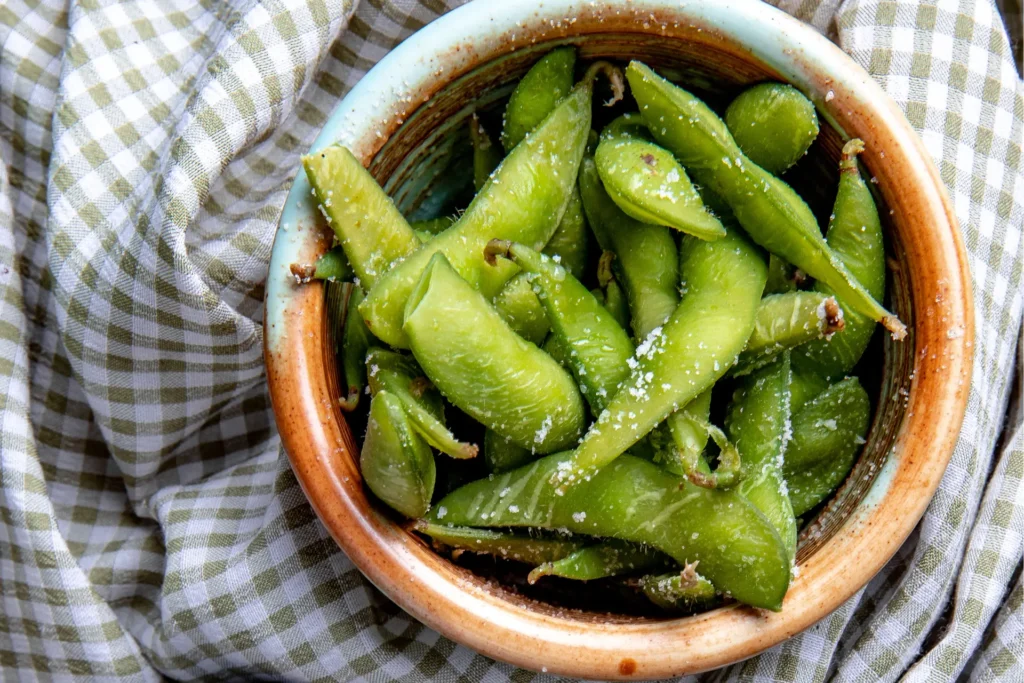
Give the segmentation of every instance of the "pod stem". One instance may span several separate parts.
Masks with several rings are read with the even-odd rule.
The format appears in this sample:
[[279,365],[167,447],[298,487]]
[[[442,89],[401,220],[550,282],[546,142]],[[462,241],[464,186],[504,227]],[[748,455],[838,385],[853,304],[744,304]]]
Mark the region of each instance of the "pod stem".
[[[709,489],[722,488],[729,488],[739,483],[743,478],[741,457],[737,448],[719,428],[707,421],[693,417],[692,419],[703,428],[720,449],[718,466],[715,471],[709,474],[702,472],[695,466],[684,467],[687,481],[696,486]],[[684,487],[681,482],[680,488]]]
[[608,80],[612,89],[612,99],[604,103],[603,106],[610,107],[623,99],[625,92],[625,79],[623,71],[620,68],[609,62],[601,60],[593,63],[587,70],[583,78],[584,82],[592,83],[598,74],[603,74]]
[[506,259],[512,260],[512,247],[513,243],[509,240],[495,239],[491,239],[484,248],[484,258],[487,264],[492,266],[496,265],[497,259],[499,256]]
[[699,560],[692,563],[686,564],[680,574],[681,580],[681,587],[685,589],[693,589],[698,586],[699,578],[696,569],[699,564]]
[[820,328],[821,333],[827,338],[837,332],[842,331],[845,327],[845,321],[843,312],[838,303],[834,297],[829,297],[822,302],[821,314],[822,316]]
[[339,403],[341,410],[348,413],[356,410],[360,402],[361,387],[355,385],[348,386],[348,396],[339,399]]
[[859,173],[857,162],[857,156],[865,150],[865,144],[860,138],[854,138],[846,142],[842,150],[842,155],[839,166],[841,173]]

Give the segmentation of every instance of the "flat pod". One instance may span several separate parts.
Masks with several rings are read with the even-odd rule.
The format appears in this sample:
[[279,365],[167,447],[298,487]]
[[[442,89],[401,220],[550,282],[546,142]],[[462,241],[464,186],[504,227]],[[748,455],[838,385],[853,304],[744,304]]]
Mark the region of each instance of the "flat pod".
[[576,56],[575,48],[563,47],[551,51],[544,56],[527,72],[513,91],[505,112],[501,140],[506,151],[510,151],[528,135],[572,89]]
[[728,409],[725,424],[729,435],[740,453],[746,476],[738,488],[739,492],[756,506],[774,525],[785,545],[791,559],[796,555],[797,527],[783,477],[783,457],[790,439],[791,403],[791,367],[789,354],[785,352],[782,357],[740,381]]
[[692,565],[687,565],[683,571],[670,574],[645,576],[640,583],[641,588],[646,596],[655,604],[664,609],[673,610],[691,610],[709,607],[716,599],[716,589],[708,579],[698,574]]
[[618,138],[604,139],[598,145],[594,159],[604,187],[611,198],[624,213],[642,222],[670,227],[703,239],[716,239],[725,234],[725,229],[719,221],[706,210],[701,199],[683,168],[669,152],[651,142],[623,136]]
[[395,262],[417,250],[420,245],[419,239],[394,204],[369,173],[347,148],[335,145],[302,158],[303,165],[318,200],[320,210],[334,232],[363,288],[371,288]]
[[764,297],[758,309],[754,329],[733,373],[737,376],[744,375],[771,362],[785,350],[796,348],[818,339],[830,339],[844,330],[845,324],[844,312],[833,297],[817,292],[793,291]]
[[828,388],[801,408],[794,416],[792,425],[793,437],[785,455],[784,473],[794,514],[801,515],[818,505],[846,478],[865,440],[870,418],[870,400],[857,379],[850,377]]
[[454,526],[420,520],[412,527],[417,531],[428,536],[437,543],[452,548],[457,551],[470,551],[475,553],[491,555],[535,565],[557,561],[570,555],[583,546],[583,541],[578,539],[544,538],[487,529]]
[[433,455],[428,445],[413,429],[400,400],[383,391],[372,398],[366,434],[360,454],[360,468],[364,481],[373,493],[391,508],[410,518],[422,517],[428,511],[436,479],[436,470]]
[[371,335],[357,309],[364,297],[362,289],[355,285],[350,295],[348,312],[343,329],[342,363],[347,390],[347,396],[340,401],[341,408],[347,412],[353,411],[358,407],[363,390],[367,383],[365,360],[369,348]]
[[404,327],[414,355],[427,376],[452,403],[487,427],[508,438],[515,444],[538,453],[548,453],[573,445],[583,430],[584,406],[578,390],[570,375],[547,354],[515,333],[482,295],[457,274],[442,254],[435,254],[408,302]]
[[360,309],[374,335],[392,346],[407,349],[409,342],[402,327],[405,304],[433,255],[442,252],[462,278],[489,297],[493,297],[517,270],[511,263],[498,268],[488,267],[482,258],[485,245],[491,238],[510,239],[541,249],[552,236],[565,211],[590,129],[592,80],[584,80],[571,92],[522,144],[518,145],[504,160],[455,225],[440,234],[390,270],[369,292]]
[[791,579],[788,553],[773,526],[750,502],[735,493],[696,488],[646,461],[626,455],[559,495],[553,481],[558,470],[571,467],[572,452],[552,455],[508,473],[468,484],[448,495],[431,510],[428,520],[435,523],[443,508],[445,523],[470,526],[547,528],[641,543],[666,553],[682,565],[698,561],[702,572],[718,589],[747,604],[778,611]]
[[514,331],[525,339],[537,345],[542,344],[550,330],[550,324],[544,309],[526,276],[520,273],[510,279],[493,300],[494,305],[498,312]]
[[615,540],[609,540],[582,548],[560,559],[544,563],[529,573],[528,580],[531,584],[545,576],[555,576],[574,580],[587,581],[640,571],[672,564],[663,553],[636,544]]

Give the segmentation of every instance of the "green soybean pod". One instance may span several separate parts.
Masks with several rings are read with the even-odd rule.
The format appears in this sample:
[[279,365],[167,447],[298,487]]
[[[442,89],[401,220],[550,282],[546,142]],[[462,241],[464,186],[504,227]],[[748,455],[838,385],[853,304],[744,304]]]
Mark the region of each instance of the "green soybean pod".
[[385,277],[370,290],[360,309],[372,332],[384,342],[399,348],[408,347],[408,339],[402,329],[405,303],[434,253],[442,253],[465,280],[490,299],[517,271],[511,263],[498,268],[486,266],[482,250],[491,238],[512,239],[540,249],[547,243],[560,221],[570,197],[591,122],[592,78],[585,78],[552,112],[525,141],[509,154],[455,225],[443,232],[389,271]]
[[339,245],[334,247],[319,257],[314,265],[314,272],[312,277],[319,280],[336,281],[351,280],[354,275],[354,271],[345,256],[343,248]]
[[776,361],[743,379],[734,393],[727,411],[725,425],[728,433],[740,453],[746,475],[737,490],[755,505],[775,527],[784,543],[791,560],[795,557],[797,536],[796,522],[783,477],[783,458],[790,437],[791,411],[791,370],[790,355],[787,351]]
[[573,188],[565,213],[555,232],[543,249],[543,253],[555,258],[578,279],[583,279],[589,254],[589,243],[588,232],[578,188]]
[[358,407],[363,389],[367,384],[367,376],[365,363],[370,344],[371,336],[357,308],[365,295],[358,286],[353,286],[349,299],[348,308],[342,333],[342,367],[347,388],[347,395],[338,402],[344,412],[352,412]]
[[834,298],[817,292],[794,291],[782,294],[770,295],[763,298],[757,312],[754,329],[733,371],[733,376],[741,376],[767,364],[787,349],[793,349],[818,339],[828,339],[845,328],[844,313]]
[[794,363],[791,387],[791,395],[792,411],[795,415],[804,405],[817,396],[830,386],[829,381],[816,373],[806,372],[796,367]]
[[716,239],[725,234],[725,229],[719,220],[707,211],[700,197],[683,168],[670,153],[652,142],[636,138],[621,137],[601,140],[595,152],[594,159],[605,190],[619,208],[634,219],[647,223],[669,227],[703,239]]
[[764,294],[765,296],[795,291],[803,284],[806,279],[801,272],[783,259],[771,253],[769,260],[769,273]]
[[562,266],[551,259],[523,245],[500,240],[491,240],[486,251],[488,262],[494,262],[498,256],[510,259],[523,269],[538,293],[555,337],[568,354],[568,364],[582,393],[596,414],[600,412],[608,399],[629,374],[628,364],[634,351],[633,343],[625,332],[593,294]]
[[507,153],[516,146],[532,131],[536,128],[555,107],[559,101],[569,94],[573,86],[576,51],[571,47],[561,47],[553,50],[540,59],[523,77],[511,95],[505,113],[501,141]]
[[420,241],[405,219],[369,173],[347,148],[335,145],[302,157],[303,165],[318,201],[320,210],[332,228],[362,286],[367,289],[372,288],[394,263],[420,248]]
[[736,143],[747,157],[762,168],[776,175],[780,175],[794,165],[807,151],[819,133],[819,123],[814,105],[803,93],[789,85],[778,83],[762,83],[746,89],[732,101],[725,113],[725,121]]
[[451,216],[442,216],[436,218],[413,222],[409,224],[417,234],[427,234],[431,236],[435,236],[445,231],[457,221],[457,217]]
[[615,268],[628,298],[632,329],[638,342],[644,340],[651,330],[663,324],[678,306],[678,252],[675,240],[667,228],[640,222],[624,214],[607,194],[602,184],[593,158],[583,158],[579,173],[579,187],[587,220],[602,249],[616,254]]
[[785,455],[784,475],[788,485],[789,496],[795,516],[802,515],[819,504],[839,486],[849,473],[857,454],[865,442],[870,419],[870,400],[856,378],[849,377],[833,385],[803,406],[793,417],[792,428],[793,437]]
[[497,311],[516,333],[532,343],[539,345],[543,343],[550,329],[550,324],[544,309],[526,276],[521,273],[510,279],[494,298],[493,303]]
[[653,137],[647,128],[639,112],[629,112],[621,115],[606,125],[601,131],[600,140],[613,140],[625,138],[653,141]]
[[533,565],[556,561],[568,556],[583,546],[584,542],[578,539],[556,538],[544,538],[478,528],[453,526],[419,519],[411,528],[430,537],[435,543],[455,549],[453,555],[465,551],[486,554],[527,563]]
[[410,518],[422,517],[428,511],[436,479],[436,468],[430,447],[413,428],[401,400],[382,390],[371,401],[367,429],[360,454],[360,467],[363,479],[372,492],[391,508]]
[[484,457],[488,470],[492,473],[502,473],[514,469],[530,462],[536,457],[531,450],[517,445],[507,438],[490,429],[486,429],[484,439]]
[[811,276],[829,285],[849,309],[857,311],[885,325],[898,341],[906,336],[905,325],[878,303],[847,269],[823,238],[813,214],[805,203],[789,186],[748,159],[736,144],[722,120],[697,97],[665,80],[641,63],[633,61],[626,72],[644,119],[657,141],[672,152],[700,184],[705,184],[727,201],[740,224],[759,245],[789,261]]
[[486,129],[482,125],[476,113],[470,118],[470,136],[473,153],[473,169],[474,187],[478,191],[483,187],[502,160],[502,154],[500,149],[492,140]]
[[[852,139],[844,146],[840,169],[839,188],[827,234],[828,244],[851,272],[875,298],[881,300],[885,291],[885,258],[881,222],[872,195],[858,168],[857,157],[864,149],[863,141]],[[794,357],[794,367],[819,374],[831,380],[841,378],[851,371],[866,350],[875,328],[874,321],[859,313],[847,309],[844,296],[837,294],[841,305],[847,310],[845,331],[832,339],[812,342],[800,350]],[[815,290],[831,295],[834,291],[823,283],[815,283]]]
[[683,242],[681,259],[685,296],[663,328],[657,328],[638,346],[631,374],[586,434],[576,454],[576,471],[566,474],[567,481],[608,464],[671,414],[714,385],[734,363],[752,330],[766,278],[766,265],[759,251],[737,231],[730,231],[724,238],[711,242],[688,237]]
[[615,256],[614,252],[604,251],[599,260],[597,270],[598,281],[603,295],[602,303],[619,325],[625,330],[631,329],[629,307],[628,301],[611,268],[611,264]]
[[698,561],[702,572],[718,589],[747,604],[772,610],[779,610],[790,581],[790,562],[785,548],[774,527],[749,501],[732,491],[701,489],[681,480],[649,462],[625,454],[589,478],[557,494],[556,473],[572,467],[572,452],[545,457],[511,472],[467,484],[444,497],[429,513],[426,519],[437,524],[442,507],[445,512],[444,521],[455,525],[501,527],[528,527],[554,529],[645,544],[668,555],[682,565]]
[[445,426],[442,400],[413,359],[395,352],[379,348],[375,348],[364,354],[371,395],[386,391],[402,403],[413,429],[434,448],[457,459],[475,458],[479,450],[477,445],[459,441]]
[[710,581],[696,572],[695,565],[687,565],[682,571],[669,574],[644,576],[640,582],[640,587],[648,599],[656,605],[667,610],[694,610],[709,607],[716,601],[716,589]]
[[553,576],[575,580],[586,581],[615,576],[636,571],[646,570],[667,564],[668,558],[662,553],[636,544],[615,540],[610,540],[582,548],[562,558],[541,564],[530,572],[527,580],[531,585],[544,576]]
[[571,376],[547,354],[515,333],[481,294],[455,272],[443,254],[434,254],[408,301],[404,327],[414,355],[427,376],[448,400],[475,419],[520,446],[538,453],[549,453],[575,444],[584,427],[584,408],[581,396]]

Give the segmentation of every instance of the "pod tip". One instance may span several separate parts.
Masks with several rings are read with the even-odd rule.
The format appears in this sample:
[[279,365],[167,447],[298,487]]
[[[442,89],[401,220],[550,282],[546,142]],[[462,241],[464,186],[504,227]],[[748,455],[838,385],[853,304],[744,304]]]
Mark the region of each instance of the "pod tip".
[[891,332],[893,340],[900,341],[905,339],[907,335],[907,327],[901,322],[897,316],[893,315],[885,315],[881,321],[884,327]]

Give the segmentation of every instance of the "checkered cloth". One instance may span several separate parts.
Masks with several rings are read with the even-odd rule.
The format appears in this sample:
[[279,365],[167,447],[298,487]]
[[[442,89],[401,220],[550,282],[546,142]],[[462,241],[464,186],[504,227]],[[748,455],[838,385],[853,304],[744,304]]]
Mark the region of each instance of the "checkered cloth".
[[[0,675],[11,679],[154,680],[161,678],[529,680],[530,674],[475,654],[415,622],[368,584],[329,538],[300,491],[279,444],[265,388],[261,331],[263,287],[275,226],[300,158],[339,99],[393,46],[454,3],[428,0],[320,0],[125,0],[83,0],[69,7],[58,0],[0,1],[0,435]],[[1024,87],[1014,67],[1005,30],[991,0],[941,1],[803,0],[782,7],[824,31],[878,79],[919,130],[950,191],[970,255],[978,322],[974,381],[961,437],[939,491],[913,536],[871,585],[814,628],[754,659],[708,675],[711,680],[939,681],[965,674],[973,681],[1024,680],[1024,587],[1021,576],[1024,523],[1024,438],[1019,409],[1005,418],[1021,321],[1024,208]]]

